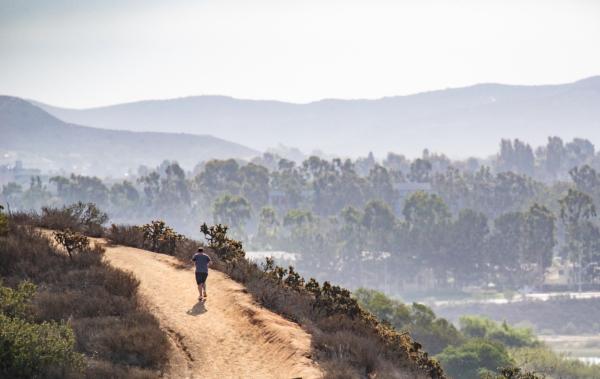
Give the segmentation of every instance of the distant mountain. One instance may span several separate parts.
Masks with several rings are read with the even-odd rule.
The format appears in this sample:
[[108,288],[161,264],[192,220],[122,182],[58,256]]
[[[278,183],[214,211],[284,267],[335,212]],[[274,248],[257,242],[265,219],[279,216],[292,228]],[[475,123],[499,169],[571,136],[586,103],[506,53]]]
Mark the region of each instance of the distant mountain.
[[497,150],[500,138],[518,138],[534,144],[544,144],[548,135],[557,135],[564,138],[583,137],[600,144],[600,75],[573,83],[557,85],[523,86],[487,84],[372,100],[325,100],[304,104],[296,104],[273,101],[242,100],[220,96],[202,96],[165,100],[153,100],[80,110],[66,109],[40,104],[42,108],[61,119],[76,123],[119,130],[178,132],[214,135],[262,150],[280,144],[297,147],[307,152],[317,149],[340,155],[357,155],[372,151],[381,156],[389,151],[415,155],[425,148],[459,157],[489,155]]
[[207,135],[199,135],[108,130],[68,124],[60,120],[28,102],[18,98],[0,95],[0,158],[9,159],[21,159],[27,166],[35,168],[71,171],[99,175],[122,175],[130,169],[135,169],[140,165],[154,166],[166,159],[177,161],[189,170],[201,161],[213,158],[247,158],[259,154],[256,150]]

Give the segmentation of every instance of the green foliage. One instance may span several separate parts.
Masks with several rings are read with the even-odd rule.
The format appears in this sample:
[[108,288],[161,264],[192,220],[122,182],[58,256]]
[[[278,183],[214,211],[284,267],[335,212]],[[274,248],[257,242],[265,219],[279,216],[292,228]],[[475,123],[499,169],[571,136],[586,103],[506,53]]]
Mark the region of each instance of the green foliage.
[[161,220],[154,220],[149,223],[142,226],[141,229],[143,233],[145,245],[152,251],[161,253],[174,254],[178,242],[183,240],[184,236],[176,232],[163,221]]
[[464,316],[460,318],[460,330],[466,337],[473,338],[482,338],[498,342],[508,347],[532,347],[539,346],[540,342],[536,338],[531,329],[513,327],[504,322],[499,324],[485,317],[473,316]]
[[213,217],[216,222],[230,226],[237,232],[240,238],[243,234],[244,225],[251,215],[251,207],[249,202],[243,197],[226,194],[218,198],[215,202],[213,208]]
[[387,322],[399,331],[406,331],[410,333],[413,338],[421,343],[429,353],[436,354],[440,352],[449,345],[459,344],[465,339],[456,329],[453,325],[443,318],[438,318],[432,310],[424,305],[415,303],[410,306],[406,305],[399,301],[391,299],[381,292],[373,290],[363,289],[358,289],[354,294],[360,306],[372,313],[381,320]]
[[540,346],[536,347],[529,347],[514,349],[511,351],[511,355],[514,359],[517,366],[522,367],[528,370],[544,374],[551,378],[580,378],[584,379],[591,378],[600,378],[600,365],[587,364],[571,357],[556,353],[547,346]]
[[30,311],[30,301],[33,297],[36,291],[36,287],[33,283],[26,281],[21,282],[16,290],[9,287],[2,286],[2,282],[0,279],[0,314],[4,314],[5,316],[13,318],[17,317],[21,318],[25,318],[29,317]]
[[220,259],[227,263],[236,261],[236,260],[245,258],[245,253],[241,242],[228,238],[227,233],[228,228],[226,225],[218,224],[209,227],[206,223],[202,223],[200,230],[204,235],[213,251],[218,255]]
[[29,303],[37,288],[30,282],[22,282],[16,290],[0,285],[0,376],[14,378],[58,378],[63,377],[68,373],[73,373],[79,371],[83,368],[83,356],[75,351],[75,337],[72,329],[66,323],[50,322],[34,323],[27,320],[31,318]]
[[53,233],[54,238],[56,242],[62,246],[67,252],[70,258],[73,259],[73,253],[80,252],[85,249],[89,246],[89,239],[84,235],[80,233],[71,231],[72,230],[68,229],[62,232],[58,231]]
[[485,371],[492,372],[496,372],[499,368],[513,366],[514,363],[505,347],[501,343],[480,339],[473,339],[460,346],[449,346],[436,356],[444,368],[444,369],[451,377],[469,379],[477,379]]

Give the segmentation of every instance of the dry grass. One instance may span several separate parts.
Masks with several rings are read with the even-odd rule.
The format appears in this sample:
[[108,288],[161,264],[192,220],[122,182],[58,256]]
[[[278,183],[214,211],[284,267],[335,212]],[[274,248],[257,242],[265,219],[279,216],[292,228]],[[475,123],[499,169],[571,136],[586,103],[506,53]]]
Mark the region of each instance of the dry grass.
[[27,278],[39,286],[33,302],[33,314],[36,321],[55,320],[68,320],[75,332],[77,350],[85,354],[88,360],[85,376],[92,378],[155,378],[166,362],[168,346],[168,340],[155,318],[142,306],[137,293],[139,282],[132,275],[109,266],[103,259],[104,250],[99,246],[87,247],[71,259],[63,252],[58,249],[43,235],[31,226],[18,225],[17,221],[32,220],[21,216],[10,220],[10,231],[8,236],[0,240],[0,274],[5,284],[13,286]]

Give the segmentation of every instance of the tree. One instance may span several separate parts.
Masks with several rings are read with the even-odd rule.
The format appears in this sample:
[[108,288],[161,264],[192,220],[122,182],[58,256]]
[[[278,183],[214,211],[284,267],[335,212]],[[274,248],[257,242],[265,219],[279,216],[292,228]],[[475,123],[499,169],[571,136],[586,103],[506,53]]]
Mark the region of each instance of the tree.
[[118,209],[130,209],[135,206],[136,206],[140,199],[139,193],[132,183],[128,181],[124,181],[121,183],[116,183],[111,187],[109,196],[111,204]]
[[578,190],[588,194],[592,195],[600,190],[600,177],[594,169],[587,164],[581,167],[573,167],[570,171],[569,169],[569,174],[576,185]]
[[242,236],[243,234],[244,225],[250,217],[251,213],[250,203],[244,198],[239,196],[223,195],[216,200],[213,207],[213,215],[215,222],[227,225],[233,229],[235,235]]
[[546,169],[550,174],[552,178],[556,178],[564,163],[566,153],[562,139],[558,137],[549,137],[546,149],[545,163]]
[[171,210],[177,207],[188,207],[190,203],[191,199],[185,176],[185,173],[181,167],[176,163],[169,163],[164,170],[164,178],[160,181],[159,200],[161,204],[163,204],[166,208]]
[[571,257],[578,267],[578,273],[579,291],[581,288],[583,277],[585,246],[593,246],[588,242],[593,235],[593,228],[590,228],[588,223],[590,219],[596,216],[596,208],[591,197],[577,190],[569,189],[567,195],[559,200],[560,208],[560,217],[562,222],[566,229],[568,245],[571,253]]
[[408,197],[406,201],[402,212],[407,226],[408,238],[411,245],[424,264],[434,268],[436,272],[436,279],[441,285],[445,285],[447,281],[448,256],[445,254],[447,250],[446,240],[450,218],[450,214],[447,206],[439,196],[421,191],[417,191]]
[[484,277],[482,274],[488,271],[486,255],[485,254],[485,245],[489,230],[487,217],[483,214],[469,209],[460,210],[457,220],[450,227],[451,238],[450,239],[453,260],[452,258],[450,267],[453,271],[456,284],[466,285],[477,281],[481,282]]
[[368,247],[379,251],[389,252],[391,248],[392,239],[396,224],[396,219],[390,207],[382,201],[372,200],[365,207],[362,217],[361,223],[366,232],[366,236],[365,240]]
[[244,198],[248,199],[254,209],[260,209],[267,204],[269,197],[269,171],[264,167],[250,163],[240,169],[240,175],[242,179],[241,190],[241,194]]
[[489,279],[503,284],[509,287],[515,288],[524,284],[529,284],[527,278],[522,275],[522,268],[521,264],[522,260],[524,247],[524,231],[525,215],[520,212],[509,212],[495,219],[493,230],[488,242],[488,261],[491,268],[494,268],[495,277]]
[[214,160],[207,162],[202,172],[194,178],[194,182],[198,189],[207,197],[208,201],[211,201],[221,194],[226,193],[233,195],[239,195],[241,184],[240,166],[233,158],[228,160]]
[[409,179],[414,182],[423,183],[430,182],[430,176],[432,168],[431,163],[427,160],[418,158],[411,164],[410,168]]
[[72,174],[69,178],[57,176],[51,178],[50,182],[56,184],[58,196],[62,198],[65,203],[71,203],[79,201],[84,202],[89,202],[101,205],[106,204],[108,199],[109,191],[105,184],[98,178]]
[[555,231],[555,217],[549,209],[536,203],[530,207],[525,216],[524,233],[525,241],[523,261],[527,263],[531,263],[535,264],[535,281],[539,284],[543,283],[546,269],[552,265],[553,251],[556,244]]
[[375,200],[381,200],[385,202],[390,206],[394,206],[398,195],[393,185],[391,177],[386,169],[379,165],[375,165],[373,169],[369,172],[367,179],[371,189],[371,198]]
[[530,145],[524,143],[515,138],[514,143],[509,140],[502,140],[500,154],[498,158],[498,167],[499,171],[514,171],[521,174],[529,175],[529,176],[533,175],[534,167],[534,156],[533,151]]
[[273,248],[277,241],[278,234],[279,230],[279,222],[276,213],[274,209],[269,207],[265,207],[261,209],[259,219],[258,232],[255,241],[268,249]]

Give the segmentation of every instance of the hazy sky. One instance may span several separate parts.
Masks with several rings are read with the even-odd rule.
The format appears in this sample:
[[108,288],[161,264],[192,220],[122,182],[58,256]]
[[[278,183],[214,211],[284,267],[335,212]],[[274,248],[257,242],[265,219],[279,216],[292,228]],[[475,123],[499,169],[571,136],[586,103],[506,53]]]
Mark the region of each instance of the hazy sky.
[[61,106],[86,107],[145,99],[207,94],[224,94],[242,98],[269,99],[303,102],[324,98],[372,98],[487,82],[526,84],[567,82],[600,74],[600,0],[449,1],[405,0],[388,1],[266,0],[171,1],[55,0],[42,1],[0,0],[0,93],[30,98]]

